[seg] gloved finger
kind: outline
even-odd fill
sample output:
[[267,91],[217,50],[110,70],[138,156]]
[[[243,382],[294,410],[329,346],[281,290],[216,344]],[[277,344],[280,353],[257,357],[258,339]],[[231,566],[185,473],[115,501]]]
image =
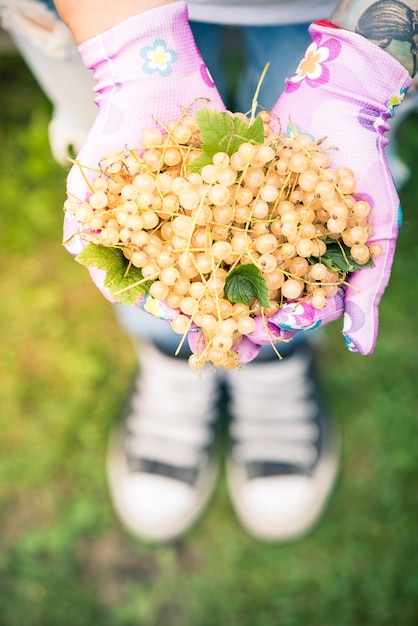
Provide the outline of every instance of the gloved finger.
[[277,343],[289,341],[296,334],[297,330],[282,328],[273,322],[271,317],[259,316],[254,318],[256,326],[253,332],[247,335],[248,339],[254,343],[261,345],[270,345],[273,343]]
[[344,289],[339,288],[335,296],[331,298],[327,298],[325,306],[321,309],[314,308],[308,299],[291,302],[287,303],[268,319],[269,329],[275,327],[281,329],[282,332],[288,332],[302,330],[309,330],[339,319],[344,314]]
[[249,336],[243,336],[242,341],[238,345],[234,346],[234,350],[238,353],[239,358],[239,362],[242,366],[248,363],[256,358],[260,352],[261,348],[261,345],[257,344],[250,340]]
[[[402,218],[402,214],[398,196],[388,172],[386,185],[378,189],[375,184],[368,194],[368,200],[372,207],[372,234],[368,242],[369,246],[374,243],[380,244],[382,254],[373,260],[373,267],[366,267],[359,271],[353,273],[348,280],[349,286],[346,291],[343,333],[348,350],[366,355],[373,352],[376,343],[378,332],[378,305],[389,281],[398,233]],[[377,169],[368,173],[368,181],[378,180]],[[382,178],[382,172],[380,167],[379,174]]]
[[205,347],[204,346],[201,329],[196,329],[189,332],[187,338],[190,349],[194,353],[203,351]]
[[393,242],[383,242],[383,254],[374,261],[374,267],[366,268],[352,274],[346,293],[343,329],[343,335],[347,348],[351,351],[366,355],[372,353],[376,343],[378,331],[378,307],[389,280],[395,245]]

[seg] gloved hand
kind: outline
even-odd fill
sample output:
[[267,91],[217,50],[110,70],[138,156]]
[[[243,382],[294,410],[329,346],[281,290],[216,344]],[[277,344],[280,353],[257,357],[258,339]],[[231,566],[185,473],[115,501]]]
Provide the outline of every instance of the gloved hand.
[[[306,301],[294,302],[287,303],[273,315],[267,318],[260,316],[255,318],[256,327],[252,333],[243,337],[241,342],[233,348],[238,353],[240,365],[248,363],[257,357],[263,345],[277,344],[280,354],[280,343],[290,342],[299,330],[307,330],[315,328],[322,324],[330,322],[341,317],[344,306],[343,290],[339,289],[334,298],[329,298],[324,308],[319,310],[315,308]],[[203,345],[200,344],[200,332],[192,332],[188,333],[188,343],[194,353],[198,347],[203,350]]]
[[[294,76],[288,79],[286,88],[271,111],[278,119],[285,134],[289,129],[290,122],[296,126],[298,132],[307,134],[317,139],[326,138],[324,145],[338,147],[331,152],[332,167],[347,166],[355,172],[358,193],[372,205],[372,235],[369,242],[379,242],[383,249],[382,255],[374,260],[374,267],[368,267],[353,273],[349,279],[350,286],[345,289],[343,334],[349,350],[369,355],[374,349],[378,330],[378,306],[389,279],[401,215],[399,201],[386,160],[384,149],[388,142],[384,134],[390,128],[386,120],[393,115],[393,107],[400,102],[412,82],[408,73],[396,59],[373,43],[358,34],[338,28],[326,22],[317,22],[310,26],[312,41]],[[328,321],[326,309],[319,312],[324,324]],[[342,309],[337,301],[335,311]],[[280,323],[280,313],[276,322]]]
[[[80,164],[97,170],[99,163],[109,152],[138,147],[144,130],[158,125],[155,119],[164,124],[180,118],[182,111],[181,107],[207,107],[222,111],[225,107],[198,51],[188,23],[186,3],[180,1],[150,10],[129,19],[80,45],[79,49],[84,65],[93,71],[97,83],[95,89],[98,114],[77,159]],[[85,178],[94,178],[98,173],[73,165],[67,180],[68,197],[83,200],[89,196],[90,190]],[[64,223],[64,236],[67,250],[76,256],[86,245],[78,235],[80,225],[75,217],[67,212]],[[114,301],[103,283],[105,274],[101,269],[88,268],[94,282],[107,299]],[[144,301],[140,297],[138,306]]]

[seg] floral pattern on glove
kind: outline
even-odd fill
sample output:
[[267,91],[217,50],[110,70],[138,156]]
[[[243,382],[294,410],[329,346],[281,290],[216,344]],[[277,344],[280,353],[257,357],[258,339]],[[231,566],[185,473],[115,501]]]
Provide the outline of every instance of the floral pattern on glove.
[[331,38],[323,42],[320,36],[313,38],[312,42],[308,47],[294,75],[287,79],[287,83],[286,92],[292,92],[299,88],[301,82],[305,80],[310,87],[316,87],[329,81],[330,75],[330,71],[326,64],[339,56],[341,49],[341,45],[338,40]]
[[395,93],[390,99],[387,105],[389,117],[393,117],[395,113],[395,107],[399,105],[403,100],[408,90],[407,88],[402,88],[399,92]]
[[389,130],[389,126],[386,120],[389,117],[393,117],[395,112],[395,107],[399,105],[403,100],[407,91],[406,87],[401,89],[401,90],[392,95],[390,99],[387,101],[385,109],[379,108],[373,105],[368,105],[364,106],[359,110],[358,119],[361,126],[373,132],[376,132],[383,136]]
[[141,49],[141,57],[146,60],[146,62],[143,67],[143,71],[148,74],[152,74],[157,72],[162,76],[169,76],[172,70],[172,64],[176,62],[177,58],[177,53],[173,50],[167,48],[166,42],[162,39],[156,39],[152,46],[146,46]]
[[363,311],[358,305],[351,303],[348,310],[344,311],[343,322],[343,330],[342,332],[344,341],[347,348],[350,352],[356,352],[359,350],[351,337],[351,334],[361,330],[365,322],[365,316]]
[[161,320],[171,320],[177,312],[172,309],[164,302],[154,299],[148,292],[138,299],[135,306],[138,306],[146,312],[151,314],[155,317]]
[[366,105],[359,110],[358,117],[359,124],[368,130],[372,132],[377,132],[383,135],[384,133],[381,126],[382,121],[381,114],[382,113],[380,109],[374,106],[370,105]]

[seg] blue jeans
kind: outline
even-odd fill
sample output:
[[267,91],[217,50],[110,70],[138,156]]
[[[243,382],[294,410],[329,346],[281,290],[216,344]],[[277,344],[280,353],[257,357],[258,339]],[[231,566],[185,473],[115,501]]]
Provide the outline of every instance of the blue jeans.
[[[310,41],[308,30],[309,24],[302,24],[275,26],[256,26],[234,27],[198,22],[191,22],[191,27],[197,44],[227,107],[244,112],[250,110],[253,96],[265,65],[269,62],[269,69],[263,81],[258,100],[262,108],[271,109],[285,86],[285,78],[293,75]],[[232,62],[240,73],[233,77],[234,88],[232,94],[227,84],[231,82]]]
[[44,4],[46,4],[49,9],[55,12],[57,12],[56,11],[53,0],[39,0]]

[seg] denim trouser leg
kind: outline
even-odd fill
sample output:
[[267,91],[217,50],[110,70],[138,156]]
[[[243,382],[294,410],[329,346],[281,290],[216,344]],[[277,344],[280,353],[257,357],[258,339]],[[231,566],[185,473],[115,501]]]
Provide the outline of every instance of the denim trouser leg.
[[297,24],[293,25],[267,26],[251,26],[242,28],[245,59],[243,75],[237,95],[236,103],[238,110],[246,111],[251,108],[252,99],[266,63],[270,63],[269,68],[263,80],[258,99],[260,107],[271,110],[285,86],[285,78],[293,75],[310,41],[310,36],[308,30],[308,24]]

